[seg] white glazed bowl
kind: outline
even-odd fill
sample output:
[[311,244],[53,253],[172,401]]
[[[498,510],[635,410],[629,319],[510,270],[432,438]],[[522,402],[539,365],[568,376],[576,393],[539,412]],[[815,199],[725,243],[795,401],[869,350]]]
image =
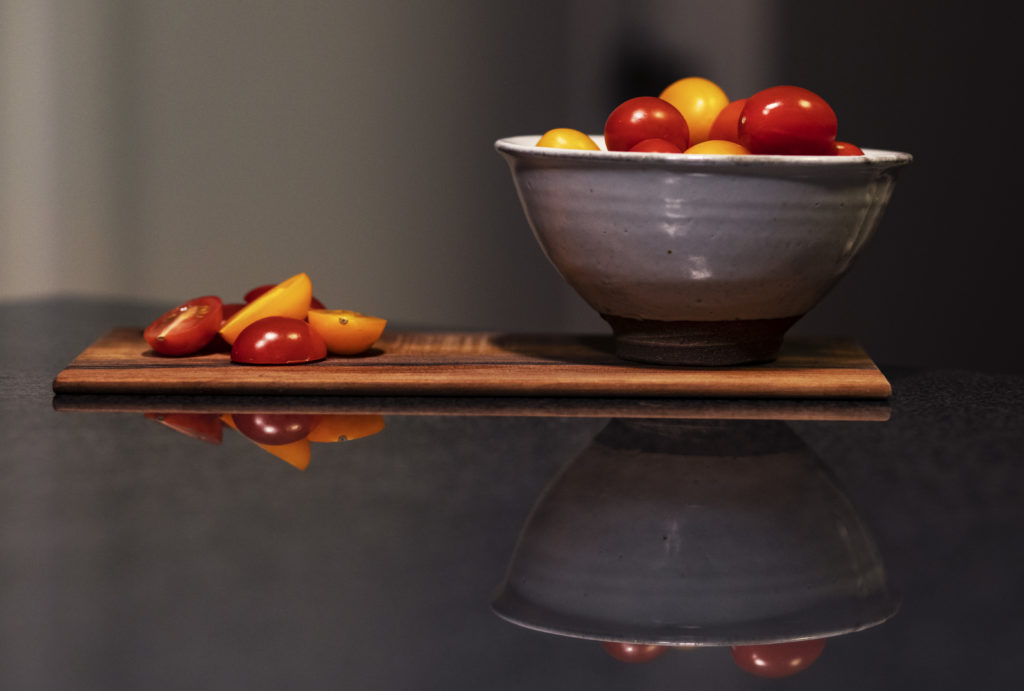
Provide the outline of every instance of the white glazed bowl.
[[[866,149],[864,157],[812,156],[725,156],[586,151],[536,147],[537,135],[500,138],[494,146],[508,163],[526,218],[547,257],[565,279],[612,327],[620,357],[664,364],[726,365],[774,359],[786,330],[817,303],[848,269],[877,227],[891,195],[897,169],[912,162],[910,154]],[[603,149],[603,137],[593,137]]]

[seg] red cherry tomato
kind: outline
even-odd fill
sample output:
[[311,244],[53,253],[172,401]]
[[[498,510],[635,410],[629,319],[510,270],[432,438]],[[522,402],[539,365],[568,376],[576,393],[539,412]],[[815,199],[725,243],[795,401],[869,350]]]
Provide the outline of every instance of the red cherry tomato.
[[306,438],[315,425],[317,417],[309,414],[271,413],[236,413],[231,416],[236,429],[248,438],[260,444],[273,445],[282,445],[292,443]]
[[665,139],[659,138],[653,138],[640,141],[629,149],[630,152],[674,153],[682,153],[678,146]]
[[[276,286],[278,284],[268,284],[260,286],[249,291],[244,296],[244,301],[246,305]],[[311,298],[310,309],[323,309],[325,308],[322,302],[315,297]]]
[[737,665],[746,672],[760,677],[779,678],[790,676],[807,668],[817,660],[825,647],[825,639],[812,639],[783,643],[732,647],[732,655]]
[[182,356],[196,353],[212,341],[220,327],[222,320],[222,303],[219,297],[205,296],[193,299],[165,313],[149,325],[143,332],[144,339],[156,353],[171,356]]
[[608,642],[602,642],[602,646],[607,653],[613,657],[621,661],[631,663],[641,663],[650,661],[659,657],[667,651],[668,647],[657,645],[606,641]]
[[739,142],[754,154],[803,155],[832,155],[837,131],[837,119],[833,110],[824,99],[809,90],[793,86],[775,86],[761,91],[748,98],[741,112],[738,127]]
[[604,132],[606,148],[610,151],[628,151],[639,142],[646,139],[658,138],[670,141],[682,151],[689,147],[689,129],[685,119],[675,107],[663,99],[645,96],[629,99],[614,109],[607,119]]
[[748,99],[743,98],[729,103],[716,117],[711,127],[708,138],[712,140],[720,140],[738,142],[739,137],[738,130],[738,126],[740,114]]
[[289,317],[265,317],[254,322],[240,332],[231,348],[231,361],[248,364],[292,364],[309,362],[326,358],[326,345],[322,337],[303,320]]
[[847,142],[837,141],[834,146],[834,154],[838,156],[863,156],[864,154],[863,150],[851,143]]
[[217,414],[209,413],[146,413],[145,418],[154,420],[187,436],[212,444],[220,444],[222,440],[222,422]]

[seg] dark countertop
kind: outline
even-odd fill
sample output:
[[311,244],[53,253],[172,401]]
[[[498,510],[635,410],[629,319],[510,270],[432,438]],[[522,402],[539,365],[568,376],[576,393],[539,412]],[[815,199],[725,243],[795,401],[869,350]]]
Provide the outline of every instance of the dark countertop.
[[[644,529],[656,524],[680,574],[697,584],[704,615],[717,619],[716,635],[749,627],[752,594],[759,606],[837,595],[833,537],[859,558],[851,588],[864,600],[880,574],[900,605],[894,616],[870,628],[831,638],[813,666],[777,684],[796,689],[1004,689],[1020,684],[1016,654],[1024,643],[1024,376],[882,365],[895,390],[884,421],[771,419],[771,405],[749,402],[761,420],[659,420],[657,401],[638,401],[624,419],[578,415],[557,401],[537,401],[537,414],[502,414],[501,402],[481,400],[478,414],[463,414],[425,400],[416,414],[385,412],[383,431],[338,444],[314,444],[309,466],[302,473],[230,428],[216,445],[180,434],[143,414],[165,401],[54,400],[51,379],[80,351],[113,326],[148,323],[153,307],[109,302],[51,300],[0,304],[0,458],[0,689],[354,688],[361,689],[566,689],[761,688],[772,684],[738,669],[725,646],[672,651],[644,665],[613,660],[595,641],[545,633],[509,623],[490,607],[536,504],[548,509],[567,495],[579,541],[542,543],[541,580],[567,554],[581,570],[559,587],[608,576],[583,586],[611,620],[616,607],[635,604],[617,591],[629,577],[637,594],[665,574],[644,569]],[[635,568],[606,573],[587,566],[586,547],[635,556]],[[773,572],[778,555],[809,545],[804,571]],[[777,618],[770,625],[806,638],[812,630]],[[665,482],[640,482],[630,468],[665,474]],[[208,398],[186,402],[209,410],[226,401]],[[668,609],[694,594],[675,590]],[[274,399],[277,412],[303,401]],[[578,499],[603,481],[600,498]],[[685,498],[663,488],[685,486]],[[861,537],[875,550],[856,551]]]

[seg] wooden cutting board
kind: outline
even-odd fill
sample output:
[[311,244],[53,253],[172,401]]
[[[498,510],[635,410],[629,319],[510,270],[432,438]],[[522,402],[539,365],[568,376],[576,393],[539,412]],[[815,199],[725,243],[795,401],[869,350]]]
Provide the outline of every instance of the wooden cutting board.
[[374,350],[360,357],[335,357],[305,365],[263,366],[233,364],[224,352],[173,359],[156,355],[148,348],[138,328],[117,328],[95,342],[58,374],[52,385],[57,394],[176,394],[396,396],[534,396],[884,399],[892,395],[890,383],[858,344],[842,340],[789,339],[775,362],[748,366],[705,368],[645,365],[621,360],[613,354],[611,336],[545,335],[465,332],[386,332]]

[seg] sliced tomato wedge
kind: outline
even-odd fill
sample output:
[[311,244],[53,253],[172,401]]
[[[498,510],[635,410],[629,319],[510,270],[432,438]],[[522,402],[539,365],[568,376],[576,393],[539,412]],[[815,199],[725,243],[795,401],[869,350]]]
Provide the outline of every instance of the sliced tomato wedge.
[[144,339],[156,353],[169,356],[184,356],[198,352],[211,342],[221,326],[223,310],[221,298],[214,296],[204,296],[190,300],[168,311],[152,322],[143,332]]

